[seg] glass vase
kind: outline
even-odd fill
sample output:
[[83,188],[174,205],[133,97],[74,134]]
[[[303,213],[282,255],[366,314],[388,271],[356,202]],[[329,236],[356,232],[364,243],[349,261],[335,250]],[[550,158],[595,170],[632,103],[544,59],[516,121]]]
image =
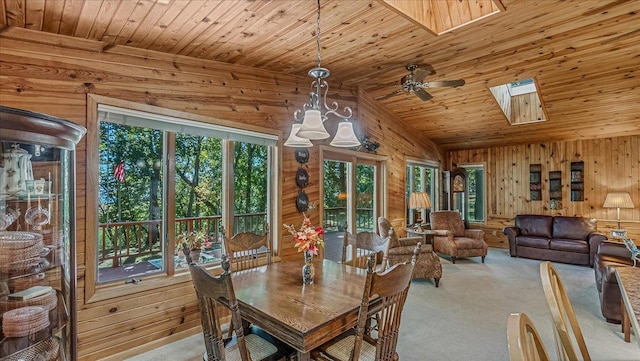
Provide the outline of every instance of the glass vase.
[[304,260],[305,262],[302,268],[302,277],[304,285],[308,285],[313,284],[314,280],[315,271],[313,263],[313,254],[309,252],[304,252]]

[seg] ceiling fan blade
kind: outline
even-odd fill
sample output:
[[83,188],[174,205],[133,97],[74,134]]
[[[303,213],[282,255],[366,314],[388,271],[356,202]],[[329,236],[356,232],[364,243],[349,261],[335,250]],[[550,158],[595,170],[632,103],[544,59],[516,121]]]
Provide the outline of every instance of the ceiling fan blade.
[[465,81],[461,79],[458,80],[442,81],[436,81],[426,82],[419,85],[424,88],[446,87],[457,87],[465,85]]
[[429,75],[429,72],[423,69],[418,69],[416,70],[415,71],[413,81],[418,82],[422,82],[427,75]]
[[418,88],[420,89],[416,89],[414,92],[418,97],[424,101],[425,101],[429,100],[433,98],[431,94],[427,93],[424,89]]
[[394,96],[404,92],[404,90],[403,89],[399,89],[382,97],[376,99],[378,100],[382,100],[387,99]]

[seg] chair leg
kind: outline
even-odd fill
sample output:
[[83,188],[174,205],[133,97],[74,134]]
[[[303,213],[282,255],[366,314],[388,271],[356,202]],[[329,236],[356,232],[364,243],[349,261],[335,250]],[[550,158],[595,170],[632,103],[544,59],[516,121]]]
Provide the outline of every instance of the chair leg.
[[439,285],[440,278],[434,278],[435,286],[436,288],[440,286]]
[[482,259],[482,263],[485,263],[485,257],[487,256],[482,256],[481,259]]
[[457,257],[453,256],[451,258],[453,264],[457,263],[456,262],[456,258]]

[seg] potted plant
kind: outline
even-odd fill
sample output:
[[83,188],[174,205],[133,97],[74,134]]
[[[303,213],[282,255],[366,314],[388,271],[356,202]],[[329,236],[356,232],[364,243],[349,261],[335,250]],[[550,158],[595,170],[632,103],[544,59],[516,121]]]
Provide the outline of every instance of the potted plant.
[[190,252],[190,257],[192,261],[197,262],[200,258],[200,254],[203,247],[210,247],[211,243],[209,240],[209,236],[203,231],[194,231],[190,232],[184,232],[177,236],[176,247],[178,254],[182,254],[181,253],[185,245],[189,248]]

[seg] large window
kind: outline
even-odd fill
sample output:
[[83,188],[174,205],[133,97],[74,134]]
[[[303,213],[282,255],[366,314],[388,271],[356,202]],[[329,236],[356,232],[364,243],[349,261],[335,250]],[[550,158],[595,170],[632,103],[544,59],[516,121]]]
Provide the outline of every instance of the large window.
[[325,229],[325,247],[324,252],[325,258],[340,262],[345,223],[349,228],[345,229],[353,234],[364,231],[377,232],[377,217],[382,215],[383,203],[382,195],[384,191],[383,177],[384,167],[383,157],[345,150],[323,149],[321,156],[323,160],[322,180],[322,192],[323,196],[322,209],[322,218]]
[[[438,204],[439,199],[437,189],[439,176],[438,167],[433,164],[415,161],[409,161],[406,167],[406,185],[405,189],[406,213],[407,224],[415,224],[418,219],[422,219],[426,223],[430,223],[429,218],[429,213],[433,210],[439,209]],[[416,210],[409,208],[409,200],[412,192],[426,192],[429,196],[431,203],[431,209],[424,209]]]
[[272,198],[271,183],[276,136],[121,108],[105,105],[98,105],[99,178],[97,215],[98,231],[96,240],[97,282],[102,283],[125,279],[137,282],[136,278],[144,275],[173,272],[187,266],[177,241],[183,239],[191,241],[191,248],[200,252],[191,254],[201,263],[216,263],[220,260],[223,235],[231,236],[239,232],[265,232],[274,216],[270,211]]
[[467,173],[468,207],[466,207],[467,215],[466,220],[471,223],[484,223],[485,219],[485,179],[484,164],[474,164],[472,165],[461,165],[461,167],[465,169]]

